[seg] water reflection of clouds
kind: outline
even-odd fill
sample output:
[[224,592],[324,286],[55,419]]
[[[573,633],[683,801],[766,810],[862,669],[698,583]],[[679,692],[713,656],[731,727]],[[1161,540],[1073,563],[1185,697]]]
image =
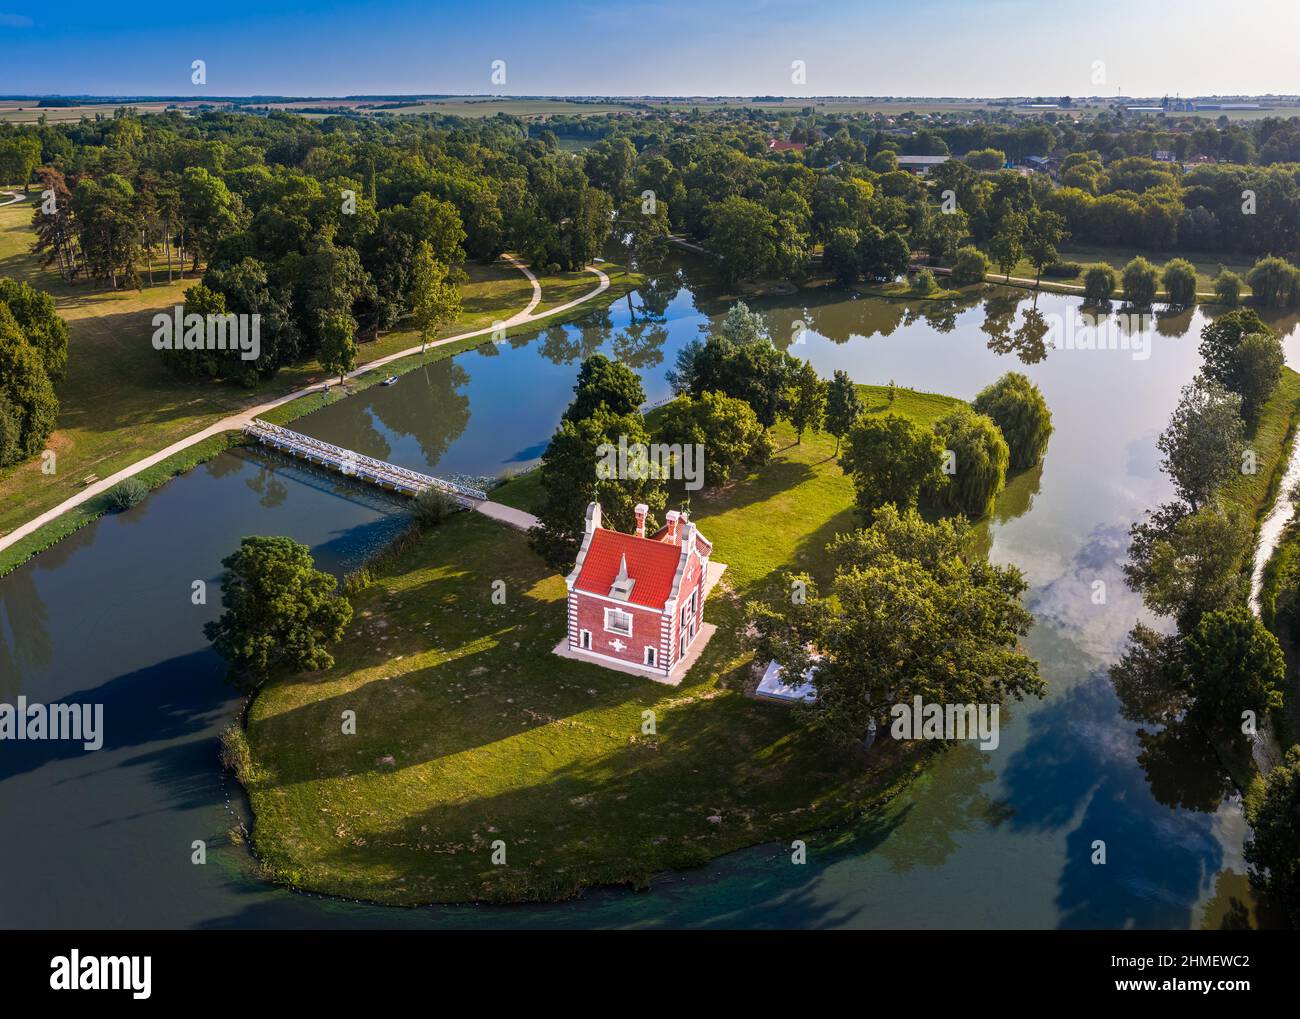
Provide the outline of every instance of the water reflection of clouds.
[[[1008,823],[1014,832],[1032,832],[1067,828],[1065,861],[1056,882],[1059,926],[1068,928],[1187,927],[1196,922],[1195,907],[1224,863],[1213,814],[1171,810],[1153,797],[1144,771],[1132,765],[1139,746],[1135,736],[1114,727],[1118,704],[1105,672],[1099,669],[1028,716],[1029,736],[1001,775],[1014,811]],[[1106,844],[1106,864],[1093,864],[1096,840]]]
[[[1128,536],[1126,529],[1115,525],[1101,525],[1096,528],[1079,547],[1062,572],[1031,592],[1027,602],[1040,624],[1050,625],[1080,650],[1098,661],[1108,660],[1117,655],[1134,618],[1141,610],[1141,599],[1125,584],[1122,567],[1127,558]],[[1094,599],[1104,593],[1104,602],[1097,604]],[[1096,587],[1099,580],[1105,588]]]

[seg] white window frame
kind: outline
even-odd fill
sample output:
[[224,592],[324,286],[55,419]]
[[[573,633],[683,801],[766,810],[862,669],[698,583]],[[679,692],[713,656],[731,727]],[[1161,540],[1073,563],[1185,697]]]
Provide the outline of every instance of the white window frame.
[[582,650],[592,650],[592,634],[590,630],[585,629],[581,629],[579,636],[579,645]]
[[[606,632],[630,638],[633,632],[634,620],[633,614],[622,609],[606,607],[604,611],[604,627]],[[611,619],[615,616],[624,616],[627,620],[627,627],[624,629],[611,625]]]
[[658,648],[649,645],[644,648],[643,662],[646,666],[658,668]]

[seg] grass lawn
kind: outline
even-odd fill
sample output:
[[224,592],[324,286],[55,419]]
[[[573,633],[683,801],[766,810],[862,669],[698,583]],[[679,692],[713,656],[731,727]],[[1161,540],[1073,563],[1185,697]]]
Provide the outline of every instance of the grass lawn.
[[[852,485],[833,462],[834,439],[816,435],[795,446],[789,428],[777,428],[781,450],[771,463],[742,483],[693,501],[693,516],[728,569],[705,614],[719,629],[699,663],[676,689],[550,654],[565,632],[565,584],[529,550],[525,537],[477,514],[462,514],[387,555],[374,567],[375,585],[355,597],[356,617],[329,672],[282,679],[267,686],[250,706],[247,731],[253,764],[246,778],[255,815],[254,844],[270,875],[298,887],[391,903],[557,899],[598,883],[644,884],[655,871],[691,866],[744,846],[818,831],[870,813],[922,767],[924,754],[884,740],[869,755],[832,752],[801,728],[792,709],[744,697],[752,660],[739,646],[744,604],[782,568],[798,568],[829,580],[825,543],[854,525]],[[893,409],[932,422],[958,401],[899,390]],[[498,490],[508,505],[536,505],[536,481],[526,476]],[[888,406],[884,387],[864,387],[872,413]],[[357,711],[357,735],[340,734],[342,710]],[[491,603],[492,581],[506,581],[507,604]],[[491,863],[493,841],[506,845],[506,864]],[[655,733],[642,730],[645,711],[654,711]]]
[[[54,295],[70,330],[68,376],[57,388],[61,404],[59,426],[47,444],[57,455],[57,474],[43,475],[39,458],[0,473],[0,535],[71,496],[91,474],[103,477],[246,406],[325,379],[325,371],[314,361],[284,369],[273,379],[251,390],[227,384],[190,384],[174,379],[151,344],[153,314],[183,301],[184,290],[198,281],[191,273],[169,285],[164,281],[140,290],[104,291],[85,283],[67,284],[54,272],[41,269],[30,253],[32,202],[0,208],[0,275],[21,279]],[[438,333],[443,337],[488,326],[523,309],[532,297],[531,283],[506,262],[484,267],[470,262],[465,268],[470,279],[462,289],[463,315]],[[368,361],[419,343],[411,330],[399,329],[359,346],[359,360]],[[611,301],[640,278],[611,265],[619,280],[598,301]],[[481,340],[431,350],[429,359],[446,357]],[[544,295],[547,287],[569,285],[570,281],[541,277]],[[586,273],[586,293],[595,286],[595,276]]]
[[[592,273],[584,272],[563,272],[547,276],[543,283],[541,302],[536,310],[542,313],[580,297],[594,289],[598,281]],[[597,264],[609,274],[617,267],[606,267],[605,263]],[[611,274],[611,282],[615,278]]]

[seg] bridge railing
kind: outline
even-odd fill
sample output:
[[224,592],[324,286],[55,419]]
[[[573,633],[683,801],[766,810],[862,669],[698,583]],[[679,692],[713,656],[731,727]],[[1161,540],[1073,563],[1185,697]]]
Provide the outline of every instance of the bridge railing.
[[478,488],[427,475],[385,462],[259,419],[254,419],[245,426],[245,433],[270,445],[313,457],[337,469],[340,473],[415,494],[427,488],[433,487],[452,495],[479,501],[487,501],[487,493]]

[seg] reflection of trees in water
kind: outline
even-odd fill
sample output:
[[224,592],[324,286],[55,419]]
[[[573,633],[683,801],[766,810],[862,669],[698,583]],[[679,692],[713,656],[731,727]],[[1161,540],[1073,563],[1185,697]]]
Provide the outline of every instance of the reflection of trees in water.
[[[995,778],[987,753],[968,743],[958,743],[951,746],[928,767],[925,779],[909,790],[903,816],[897,823],[892,836],[879,844],[875,850],[896,873],[905,873],[916,867],[938,867],[958,846],[957,836],[961,833],[985,828],[1000,821],[1003,808],[993,799],[981,791],[981,787]],[[887,728],[880,738],[890,739]]]
[[259,505],[267,509],[273,509],[281,505],[288,496],[288,488],[272,469],[267,466],[262,466],[246,479],[245,483],[248,488],[259,495]]
[[1198,728],[1180,719],[1157,731],[1138,729],[1137,734],[1141,748],[1136,759],[1146,776],[1151,791],[1156,800],[1169,807],[1212,813],[1235,791],[1231,776],[1222,768],[1212,745]]
[[989,350],[1000,355],[1014,353],[1022,363],[1029,365],[1037,364],[1047,357],[1046,339],[1049,331],[1049,326],[1043,314],[1035,307],[1026,308],[1019,324],[1012,328],[1015,309],[1013,305],[1010,315],[1001,312],[995,316],[991,310],[981,328],[990,338],[987,345]]
[[1283,909],[1256,894],[1247,874],[1225,869],[1217,874],[1213,894],[1203,910],[1200,927],[1206,930],[1285,929],[1291,926]]
[[[237,473],[242,469],[245,458],[237,455],[227,455],[223,454],[205,462],[202,466],[210,478],[219,479]],[[255,446],[245,447],[250,452],[261,448]]]
[[682,286],[682,281],[678,273],[664,273],[649,278],[633,293],[628,295],[635,300],[637,307],[631,318],[635,322],[638,317],[661,321],[665,319],[668,307],[678,295]]
[[[1023,746],[1015,752],[1000,777],[1016,810],[1008,823],[1014,833],[1062,832],[1065,837],[1065,861],[1057,879],[1061,927],[1121,928],[1130,925],[1173,928],[1189,926],[1209,876],[1220,870],[1224,862],[1214,817],[1198,812],[1174,814],[1147,795],[1151,777],[1132,766],[1130,738],[1114,733],[1115,693],[1101,669],[1049,699],[1028,718],[1029,730]],[[1198,786],[1189,786],[1185,776],[1165,792],[1189,802],[1198,799]],[[1077,650],[1066,642],[1046,663],[1068,669]],[[1107,842],[1108,862],[1104,867],[1091,863],[1095,840]]]
[[1005,487],[996,498],[992,513],[973,524],[969,536],[973,552],[978,556],[987,557],[992,548],[991,524],[1004,524],[1027,513],[1032,506],[1034,498],[1040,491],[1043,468],[1043,463],[1008,476]]
[[[1165,805],[1212,813],[1234,790],[1234,784],[1207,732],[1186,717],[1193,703],[1178,659],[1177,636],[1160,634],[1141,624],[1130,633],[1128,646],[1120,659],[1109,669],[1112,686],[1120,702],[1120,716],[1141,726],[1137,731],[1140,748],[1137,758],[1155,798]],[[1222,745],[1231,753],[1249,752],[1241,739],[1234,748],[1229,740]]]
[[668,338],[668,331],[665,325],[651,321],[641,321],[622,330],[614,337],[612,344],[613,353],[618,360],[631,368],[644,370],[655,367],[663,361],[663,346]]
[[53,656],[52,640],[48,628],[48,615],[46,607],[38,592],[33,575],[34,565],[28,564],[0,580],[0,700],[12,701],[21,691],[23,678],[49,666]]
[[[1181,338],[1189,333],[1194,312],[1193,308],[1173,310],[1166,310],[1154,315],[1156,332],[1161,336],[1175,338]],[[1131,334],[1134,330],[1126,327],[1123,331]]]
[[538,351],[542,357],[554,364],[561,366],[584,360],[611,340],[613,333],[613,323],[607,308],[592,314],[576,325],[552,325],[544,330]]
[[984,304],[985,318],[979,329],[989,337],[989,348],[996,350],[995,343],[1000,346],[1005,346],[1011,343],[1012,328],[1018,307],[1022,299],[1019,294],[995,293],[987,298]]
[[406,376],[395,399],[377,401],[372,410],[387,429],[396,434],[415,437],[428,464],[432,466],[439,462],[451,444],[466,430],[470,417],[470,403],[468,395],[457,391],[469,383],[470,375],[453,357],[418,368]]

